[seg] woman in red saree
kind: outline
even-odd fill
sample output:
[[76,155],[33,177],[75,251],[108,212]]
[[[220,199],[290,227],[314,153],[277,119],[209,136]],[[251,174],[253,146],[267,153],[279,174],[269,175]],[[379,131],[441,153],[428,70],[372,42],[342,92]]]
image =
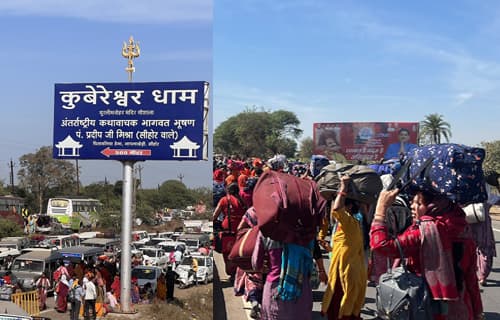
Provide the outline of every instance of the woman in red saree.
[[[424,275],[433,299],[432,303],[434,319],[440,319],[476,320],[484,317],[476,270],[476,255],[475,246],[469,226],[465,220],[465,214],[459,206],[442,197],[422,192],[418,192],[414,197],[411,206],[414,222],[405,232],[396,236],[408,260],[407,264],[409,271]],[[389,236],[385,220],[386,211],[393,202],[399,190],[381,191],[371,229],[370,244],[374,251],[388,257],[399,258],[399,251],[394,239]]]
[[67,310],[67,298],[69,291],[69,287],[70,287],[69,283],[66,278],[66,275],[62,275],[60,280],[56,286],[57,297],[55,309],[59,312],[66,312]]
[[111,289],[112,289],[117,300],[120,301],[120,292],[121,288],[120,277],[117,275],[115,275],[113,283],[111,285]]
[[[246,209],[244,202],[239,195],[239,189],[238,184],[234,183],[227,186],[227,194],[225,197],[221,198],[213,214],[213,221],[215,221],[221,213],[224,217],[222,223],[222,228],[227,231],[230,231],[236,235],[238,226],[240,223],[242,218],[245,213]],[[236,272],[236,266],[227,258],[230,252],[230,251],[222,253],[224,258],[226,274],[230,275],[232,279]]]

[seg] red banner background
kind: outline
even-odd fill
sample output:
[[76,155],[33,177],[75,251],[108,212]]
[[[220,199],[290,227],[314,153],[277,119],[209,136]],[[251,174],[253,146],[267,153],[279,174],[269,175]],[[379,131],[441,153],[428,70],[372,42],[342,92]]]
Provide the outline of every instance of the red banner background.
[[398,137],[399,130],[404,128],[410,132],[409,143],[417,144],[419,126],[418,122],[337,122],[335,123],[313,123],[313,130],[314,153],[326,155],[332,160],[340,161],[343,157],[347,160],[358,160],[371,162],[381,160],[390,144],[399,142]]

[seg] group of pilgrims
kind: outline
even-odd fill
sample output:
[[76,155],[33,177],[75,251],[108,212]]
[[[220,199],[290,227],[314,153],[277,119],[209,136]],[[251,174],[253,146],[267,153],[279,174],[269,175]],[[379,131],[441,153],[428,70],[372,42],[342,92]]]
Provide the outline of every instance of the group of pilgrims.
[[[440,194],[414,189],[403,194],[399,188],[388,189],[386,183],[372,204],[349,198],[349,186],[352,181],[348,175],[341,175],[339,187],[326,205],[312,245],[306,246],[274,240],[260,233],[253,250],[251,270],[239,268],[229,257],[230,247],[222,250],[227,275],[234,286],[234,295],[241,296],[252,306],[250,316],[255,319],[272,320],[295,319],[313,319],[313,290],[317,289],[321,281],[325,286],[321,306],[321,315],[329,319],[361,319],[361,311],[364,305],[367,286],[377,286],[380,275],[387,271],[388,265],[397,266],[402,264],[399,245],[404,253],[404,261],[409,271],[425,277],[431,296],[432,319],[483,319],[484,315],[479,286],[486,286],[496,252],[489,209],[500,202],[498,176],[497,172],[487,172],[490,177],[487,181],[488,200],[483,204],[486,212],[484,222],[468,223],[461,205]],[[214,233],[227,232],[237,234],[239,230],[258,225],[258,213],[255,209],[253,191],[261,176],[268,170],[294,175],[300,179],[312,180],[315,184],[322,167],[334,162],[313,156],[311,163],[293,163],[280,154],[268,160],[255,157],[219,156],[214,158],[213,175],[214,215]],[[386,217],[389,207],[402,198],[410,213],[408,226],[396,233],[391,228]],[[322,258],[329,256],[329,263]]]
[[[77,263],[66,261],[61,261],[59,266],[53,273],[53,286],[47,274],[43,273],[35,284],[38,294],[38,302],[40,311],[47,309],[47,295],[50,288],[54,288],[55,311],[62,313],[69,312],[71,320],[79,320],[82,316],[86,320],[103,318],[109,312],[120,312],[121,308],[120,303],[121,286],[120,273],[120,259],[101,255],[97,261],[90,260]],[[140,289],[138,279],[132,276],[131,281],[130,298],[132,304],[147,304],[164,301],[169,302],[174,301],[174,288],[177,275],[170,264],[156,279],[156,290],[152,287],[152,283],[148,282]],[[132,266],[143,262],[134,258]]]

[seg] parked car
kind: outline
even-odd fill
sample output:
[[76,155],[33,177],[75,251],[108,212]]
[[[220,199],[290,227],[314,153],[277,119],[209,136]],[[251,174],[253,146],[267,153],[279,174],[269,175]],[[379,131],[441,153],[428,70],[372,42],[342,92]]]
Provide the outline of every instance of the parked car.
[[151,261],[151,265],[156,266],[158,266],[164,268],[168,262],[168,257],[163,249],[154,247],[144,247],[141,249],[142,253],[144,264],[147,265],[147,260]]
[[132,234],[132,243],[134,244],[139,248],[147,244],[147,242],[151,239],[146,231],[133,231]]
[[151,285],[154,292],[156,292],[157,284],[157,280],[162,271],[161,267],[151,266],[137,266],[132,269],[132,278],[136,278],[140,289],[142,290],[145,284],[149,282]]
[[41,233],[50,233],[59,234],[63,233],[64,228],[62,224],[56,218],[43,214],[45,215],[40,215],[38,216],[35,228],[36,232]]
[[166,252],[164,253],[168,254],[177,250],[178,248],[183,254],[187,254],[189,251],[185,243],[184,242],[176,241],[165,241],[157,244],[157,248],[161,248]]
[[14,258],[20,255],[22,253],[18,250],[13,248],[4,247],[0,247],[0,265],[3,266],[6,259],[6,258],[10,256],[10,257]]
[[29,245],[29,239],[25,237],[5,237],[1,239],[0,243],[0,247],[16,249],[20,251],[21,250]]
[[145,245],[145,246],[150,247],[155,247],[157,244],[161,242],[167,241],[170,239],[164,238],[151,238]]
[[204,233],[187,233],[182,235],[177,239],[180,241],[185,242],[188,248],[191,252],[197,252],[199,248],[209,242],[209,235]]
[[187,256],[183,258],[182,262],[177,266],[176,271],[179,274],[187,271],[191,269],[192,261],[193,258],[197,259],[198,263],[198,270],[196,276],[198,281],[206,284],[210,281],[213,281],[213,277],[214,267],[213,257],[208,256],[196,255],[190,255],[192,256]]
[[52,251],[34,251],[23,254],[15,258],[11,269],[12,273],[17,279],[23,290],[29,291],[35,289],[35,283],[44,271],[52,286],[54,285],[52,277],[54,272],[57,268],[59,263],[62,259],[62,256],[57,249]]

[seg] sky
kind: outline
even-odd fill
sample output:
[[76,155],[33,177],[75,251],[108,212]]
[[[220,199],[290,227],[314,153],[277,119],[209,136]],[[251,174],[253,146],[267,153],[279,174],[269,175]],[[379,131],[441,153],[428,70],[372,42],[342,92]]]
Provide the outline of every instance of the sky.
[[485,141],[499,140],[498,120],[500,116],[500,3],[495,1],[479,1],[361,1],[297,0],[281,1],[247,0],[240,1],[216,0],[214,14],[214,128],[229,117],[253,106],[272,111],[282,109],[294,112],[299,119],[304,133],[300,139],[313,136],[313,122],[419,122],[432,113],[439,113],[451,126],[452,135],[450,142],[476,146]]
[[[209,0],[145,0],[141,1],[97,0],[76,1],[62,0],[1,0],[0,5],[0,84],[2,119],[0,129],[0,178],[5,184],[9,184],[9,163],[12,158],[15,174],[19,168],[19,157],[25,154],[35,153],[41,146],[53,146],[54,83],[128,82],[128,74],[125,70],[128,61],[121,56],[122,44],[132,36],[140,43],[141,55],[134,62],[136,69],[132,79],[137,82],[202,81],[212,82],[213,2]],[[141,167],[142,188],[154,188],[166,181],[183,176],[183,182],[190,188],[211,186],[211,161],[146,161],[135,164],[135,169]],[[122,163],[112,160],[79,160],[80,180],[83,185],[106,180],[112,183],[123,178]]]

